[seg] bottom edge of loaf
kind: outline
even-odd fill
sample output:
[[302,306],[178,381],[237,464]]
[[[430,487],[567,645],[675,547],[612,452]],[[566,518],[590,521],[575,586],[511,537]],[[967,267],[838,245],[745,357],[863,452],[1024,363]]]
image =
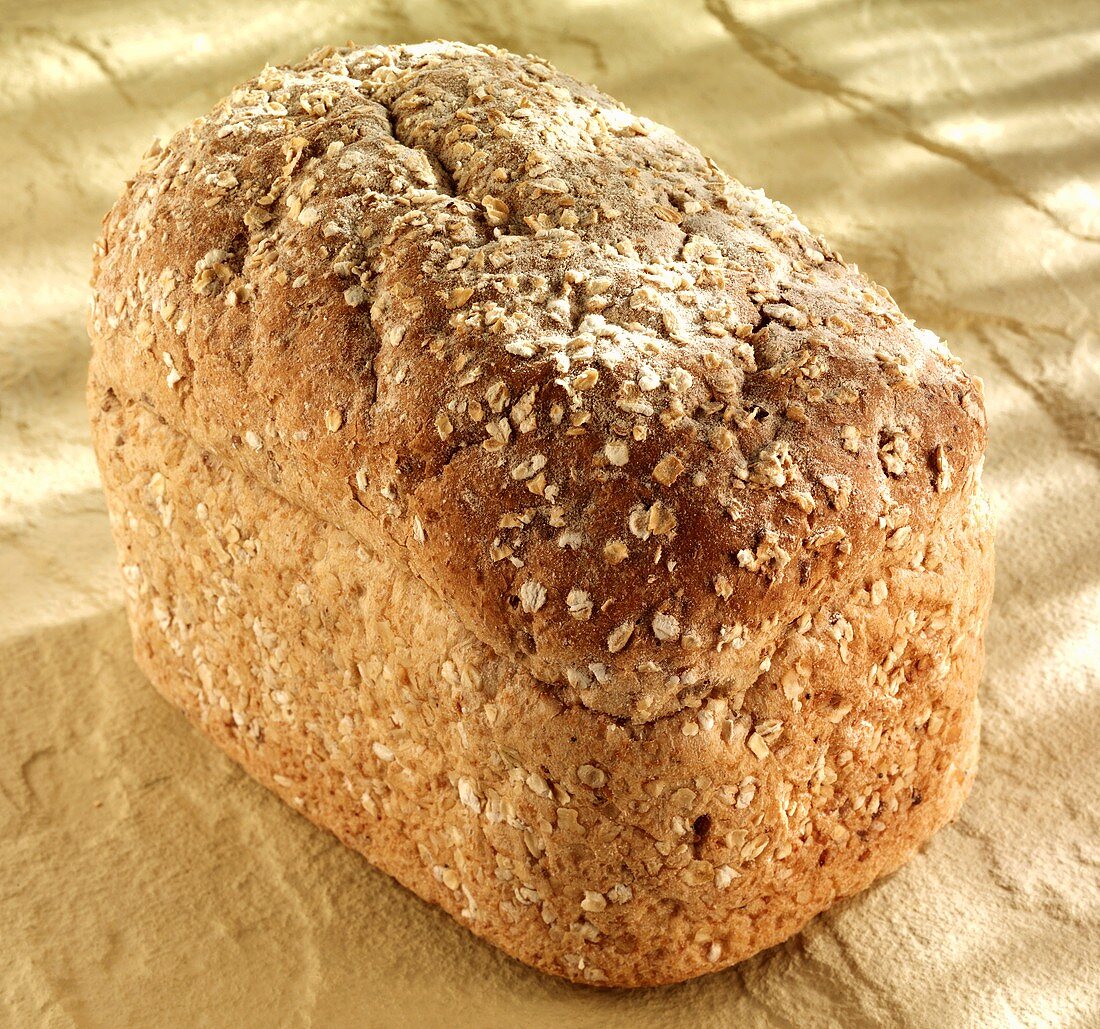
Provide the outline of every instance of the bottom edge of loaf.
[[904,864],[937,829],[955,817],[972,784],[977,757],[981,630],[988,601],[990,557],[978,528],[961,527],[936,571],[892,571],[887,600],[841,613],[852,634],[838,654],[821,651],[812,628],[775,655],[803,680],[800,691],[758,690],[736,699],[719,696],[645,726],[631,726],[562,702],[473,637],[424,585],[347,534],[257,486],[140,407],[104,394],[93,421],[139,664],[160,692],[253,777],[406,886],[512,956],[549,973],[597,986],[647,986],[678,982],[735,963],[792,935],[816,914]]

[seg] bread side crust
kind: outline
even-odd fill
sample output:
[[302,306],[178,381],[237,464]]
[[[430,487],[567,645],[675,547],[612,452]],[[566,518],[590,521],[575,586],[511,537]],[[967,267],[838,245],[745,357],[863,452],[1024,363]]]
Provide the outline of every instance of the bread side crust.
[[91,323],[94,374],[281,495],[341,527],[427,583],[479,639],[553,686],[564,701],[641,723],[665,716],[714,692],[745,690],[789,621],[843,600],[881,567],[913,558],[979,463],[986,435],[979,389],[940,342],[911,323],[890,299],[782,207],[731,179],[675,134],[539,61],[490,48],[440,43],[405,47],[324,49],[293,69],[268,69],[149,156],[107,219],[96,262]]
[[818,912],[897,867],[958,810],[972,782],[977,753],[981,631],[992,588],[984,505],[973,482],[952,499],[919,567],[895,566],[838,605],[785,627],[756,683],[742,695],[718,695],[642,726],[563,702],[546,686],[479,640],[437,596],[391,557],[272,493],[173,429],[147,407],[92,383],[93,427],[123,572],[138,661],[160,691],[255,778],[424,898],[517,958],[556,975],[599,985],[638,986],[677,981],[731,964],[787,937]]

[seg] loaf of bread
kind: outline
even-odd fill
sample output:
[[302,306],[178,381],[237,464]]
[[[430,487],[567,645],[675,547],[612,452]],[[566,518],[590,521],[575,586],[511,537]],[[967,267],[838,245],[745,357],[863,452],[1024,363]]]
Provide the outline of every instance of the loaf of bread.
[[522,962],[582,982],[624,987],[673,982],[726,966],[790,936],[815,914],[900,866],[959,809],[975,775],[983,628],[992,589],[991,525],[979,478],[986,433],[980,389],[945,347],[782,206],[733,180],[673,133],[533,57],[447,42],[411,46],[323,49],[295,68],[268,68],[163,146],[155,144],[107,218],[94,263],[89,404],[139,663],[159,690],[252,775],[398,880]]

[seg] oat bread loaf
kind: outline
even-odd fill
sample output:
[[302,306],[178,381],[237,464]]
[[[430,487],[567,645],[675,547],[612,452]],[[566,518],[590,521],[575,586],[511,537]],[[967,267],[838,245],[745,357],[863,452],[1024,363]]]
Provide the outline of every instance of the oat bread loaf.
[[980,390],[942,343],[779,205],[733,180],[673,133],[533,57],[444,42],[411,46],[323,49],[295,68],[268,68],[166,144],[154,146],[106,220],[93,274],[89,404],[139,662],[159,690],[255,777],[406,885],[518,959],[581,982],[630,986],[677,981],[731,964],[794,933],[813,915],[899,866],[959,809],[975,774],[983,628],[992,589],[991,527],[979,479],[986,432]]

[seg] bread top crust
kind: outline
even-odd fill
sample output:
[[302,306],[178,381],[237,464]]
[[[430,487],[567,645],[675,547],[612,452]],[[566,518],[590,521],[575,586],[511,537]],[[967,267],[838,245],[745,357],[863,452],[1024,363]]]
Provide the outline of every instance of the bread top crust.
[[93,378],[146,403],[165,419],[287,496],[407,562],[483,641],[574,701],[616,717],[650,721],[721,685],[747,689],[779,634],[804,614],[864,586],[883,565],[909,560],[959,490],[973,490],[986,436],[980,390],[942,343],[903,316],[887,292],[867,280],[781,206],[730,178],[676,135],[535,58],[447,42],[411,46],[320,50],[295,69],[268,68],[162,147],[155,145],[107,218],[93,273]]

